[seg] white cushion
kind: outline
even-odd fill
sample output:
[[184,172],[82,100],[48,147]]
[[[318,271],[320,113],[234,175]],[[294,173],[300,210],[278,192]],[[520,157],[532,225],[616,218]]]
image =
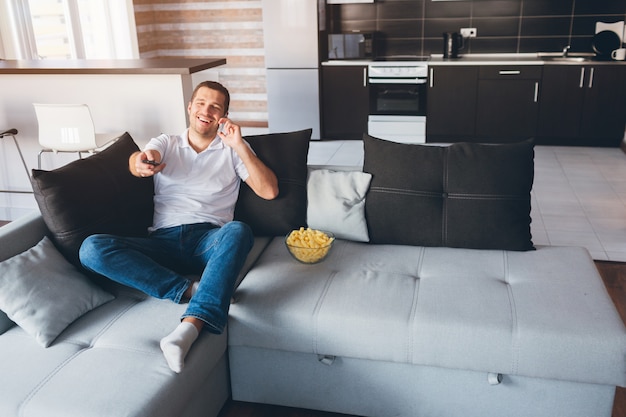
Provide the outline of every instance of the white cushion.
[[57,250],[48,238],[44,237],[37,245],[22,253],[0,263],[0,309],[12,320],[44,347],[48,347],[69,324],[87,312],[113,299],[112,295],[99,288],[65,259]]
[[368,242],[369,238],[365,213],[365,199],[372,176],[371,174],[358,171],[334,171],[326,169],[310,170],[307,186],[308,201],[307,208],[307,223],[310,228],[332,232],[337,238],[356,241]]

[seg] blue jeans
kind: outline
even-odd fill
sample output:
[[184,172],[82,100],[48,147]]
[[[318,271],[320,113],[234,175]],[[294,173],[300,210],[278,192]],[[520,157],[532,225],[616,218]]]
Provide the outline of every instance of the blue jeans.
[[101,234],[92,235],[85,239],[80,249],[79,255],[82,265],[89,270],[122,284],[142,291],[151,296],[180,303],[186,290],[193,282],[184,275],[196,274],[202,276],[196,293],[189,301],[189,305],[182,317],[194,317],[203,321],[210,332],[220,334],[226,326],[230,301],[239,272],[254,242],[252,231],[246,224],[233,220],[221,227],[206,223],[190,224],[155,230],[146,238],[135,238]]

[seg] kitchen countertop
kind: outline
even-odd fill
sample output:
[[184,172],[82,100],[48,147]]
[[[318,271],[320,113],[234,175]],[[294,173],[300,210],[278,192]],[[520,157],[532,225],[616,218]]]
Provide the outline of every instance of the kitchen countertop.
[[0,74],[131,74],[180,74],[184,75],[191,74],[218,66],[226,64],[226,58],[206,58],[200,59],[167,58],[163,59],[135,59],[113,60],[0,60]]
[[[454,59],[444,59],[442,55],[431,55],[429,61],[419,61],[429,66],[450,65],[543,65],[547,64],[552,65],[584,65],[588,64],[599,65],[626,65],[626,61],[608,61],[592,59],[594,54],[571,54],[571,56],[589,58],[583,61],[567,60],[563,60],[553,59],[560,57],[560,53],[530,53],[512,54],[466,54]],[[322,62],[322,65],[335,66],[355,66],[368,65],[377,61],[369,60],[332,60]],[[410,62],[405,60],[399,62]],[[383,62],[391,62],[389,61],[380,61]]]

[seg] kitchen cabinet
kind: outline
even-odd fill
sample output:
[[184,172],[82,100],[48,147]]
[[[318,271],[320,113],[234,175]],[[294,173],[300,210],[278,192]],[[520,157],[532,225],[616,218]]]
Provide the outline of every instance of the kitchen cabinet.
[[528,139],[536,135],[538,111],[539,107],[539,94],[542,72],[542,66],[521,65],[515,66],[509,66],[490,65],[480,67],[478,78],[478,92],[476,106],[476,121],[475,140],[483,142],[510,142]]
[[369,109],[369,91],[367,77],[367,65],[322,65],[322,139],[336,139],[340,140],[355,139],[360,140],[367,131],[367,125]]
[[540,108],[538,126],[537,142],[545,144],[599,146],[618,146],[623,138],[626,119],[626,66],[613,64],[555,65],[546,64],[543,73],[542,89],[540,97]]
[[475,131],[475,110],[477,94],[478,66],[465,66],[452,65],[448,66],[429,66],[429,75],[427,95],[426,142],[454,142],[473,139]]

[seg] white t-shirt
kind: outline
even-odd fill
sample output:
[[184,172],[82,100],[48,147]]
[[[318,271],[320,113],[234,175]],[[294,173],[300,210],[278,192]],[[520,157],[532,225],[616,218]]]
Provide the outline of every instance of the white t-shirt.
[[233,149],[225,145],[218,135],[206,149],[198,154],[188,143],[188,129],[180,135],[169,135],[163,134],[150,140],[145,149],[157,150],[162,156],[162,163],[166,164],[163,170],[154,176],[155,195],[154,200],[154,216],[152,230],[186,224],[209,222],[221,226],[233,219],[235,204],[237,200],[241,181],[245,181],[249,175],[244,163]]

